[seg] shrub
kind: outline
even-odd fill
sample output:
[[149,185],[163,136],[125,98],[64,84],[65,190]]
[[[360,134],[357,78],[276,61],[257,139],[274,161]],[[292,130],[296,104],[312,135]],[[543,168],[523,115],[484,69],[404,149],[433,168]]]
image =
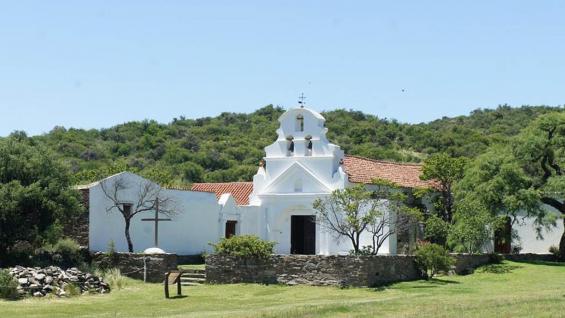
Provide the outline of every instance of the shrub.
[[239,236],[233,236],[229,238],[223,238],[217,243],[212,245],[216,254],[236,256],[241,257],[245,257],[266,258],[273,253],[275,242],[263,240],[256,236],[252,235],[243,235]]
[[117,253],[114,240],[110,240],[109,244],[108,245],[107,253],[109,260],[111,266],[114,267],[119,263],[119,254]]
[[494,264],[501,264],[504,260],[504,256],[500,254],[496,253],[490,253],[489,255],[488,253],[489,259],[489,263]]
[[63,289],[65,292],[66,296],[70,297],[79,296],[82,294],[81,291],[81,289],[77,284],[73,283],[69,283],[65,285]]
[[445,249],[441,246],[436,244],[430,243],[421,243],[418,247],[416,251],[416,262],[419,268],[425,273],[426,279],[430,279],[439,272],[444,272],[448,271],[453,263],[453,259]]
[[11,276],[8,270],[0,270],[0,298],[5,299],[17,299],[19,296],[17,289],[18,285],[17,281]]
[[120,269],[116,268],[112,268],[104,272],[103,277],[104,281],[110,285],[112,289],[121,289],[127,286],[127,281],[126,277],[122,275]]
[[349,251],[349,255],[356,256],[365,256],[374,255],[373,252],[372,246],[367,245],[360,248],[357,252],[354,250],[353,249]]
[[9,264],[28,266],[33,265],[33,260],[35,249],[32,244],[26,241],[16,241],[9,251],[9,256],[7,257],[9,260]]
[[549,247],[549,253],[550,253],[557,258],[558,258],[560,254],[559,253],[559,247],[555,245],[553,245]]
[[72,239],[68,238],[58,240],[54,245],[48,244],[44,245],[40,250],[38,254],[41,263],[48,263],[43,265],[57,265],[66,268],[76,266],[80,266],[83,261],[80,246],[77,242]]
[[450,229],[450,224],[439,217],[435,215],[431,215],[425,222],[424,238],[434,243],[441,245],[445,245]]

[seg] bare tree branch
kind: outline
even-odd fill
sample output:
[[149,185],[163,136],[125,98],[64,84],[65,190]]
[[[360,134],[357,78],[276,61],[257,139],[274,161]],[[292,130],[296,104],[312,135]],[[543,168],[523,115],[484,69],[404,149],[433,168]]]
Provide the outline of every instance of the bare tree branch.
[[125,234],[128,245],[128,250],[133,253],[133,245],[130,233],[130,227],[132,218],[140,213],[155,210],[158,202],[159,206],[159,212],[169,216],[177,214],[179,210],[174,200],[163,193],[162,189],[159,185],[148,180],[141,182],[138,186],[135,205],[130,202],[124,201],[123,192],[131,186],[123,176],[103,180],[100,182],[101,188],[106,198],[111,201],[111,205],[106,208],[107,213],[117,209],[125,220]]

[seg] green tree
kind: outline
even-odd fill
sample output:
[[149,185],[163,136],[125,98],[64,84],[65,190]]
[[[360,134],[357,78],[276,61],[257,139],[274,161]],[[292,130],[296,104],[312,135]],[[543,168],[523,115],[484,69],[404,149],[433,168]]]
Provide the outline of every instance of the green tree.
[[493,236],[493,230],[498,226],[497,221],[500,219],[493,215],[478,202],[473,202],[469,200],[458,203],[454,217],[455,223],[449,228],[448,237],[448,242],[452,249],[458,252],[473,253],[478,253],[482,252],[485,245]]
[[[546,205],[555,209],[561,216],[565,216],[565,179],[563,175],[563,166],[565,159],[565,113],[554,113],[542,116],[534,121],[507,146],[494,146],[488,151],[476,159],[467,171],[465,178],[461,181],[458,195],[470,197],[480,203],[493,215],[507,215],[515,219],[519,213],[524,213],[530,217],[535,217],[539,234],[542,228],[551,226],[555,224],[555,219],[550,217]],[[565,231],[560,240],[560,256],[565,258]]]
[[[398,187],[389,182],[381,180],[373,180],[374,190],[368,191],[363,184],[350,188],[334,190],[329,197],[316,200],[313,205],[318,223],[339,238],[344,236],[352,243],[352,254],[369,254],[376,255],[382,245],[392,234],[405,229],[412,224],[415,219],[419,218],[420,214],[419,210],[409,207],[405,204],[406,196]],[[361,236],[364,232],[372,237],[371,246],[361,246]]]
[[68,168],[55,159],[49,150],[23,135],[18,135],[0,141],[0,255],[5,255],[17,241],[26,241],[37,247],[46,242],[53,243],[62,236],[62,224],[73,216],[83,211],[80,201],[79,192],[70,188],[71,180]]
[[[525,204],[529,212],[535,214],[538,218],[540,224],[546,218],[546,208],[527,206],[531,199],[538,199],[540,203],[548,205],[561,213],[563,225],[565,225],[565,130],[565,113],[556,113],[542,116],[537,119],[520,134],[514,143],[514,155],[525,175],[530,178],[529,197]],[[559,244],[560,257],[565,259],[565,229]],[[514,204],[523,204],[520,202],[510,202]]]
[[440,195],[440,199],[438,203],[435,207],[444,221],[448,223],[452,223],[454,204],[453,188],[456,182],[462,179],[464,175],[465,168],[467,161],[465,158],[454,158],[445,153],[440,153],[431,156],[425,160],[422,169],[422,173],[420,177],[423,180],[431,180],[435,181]]

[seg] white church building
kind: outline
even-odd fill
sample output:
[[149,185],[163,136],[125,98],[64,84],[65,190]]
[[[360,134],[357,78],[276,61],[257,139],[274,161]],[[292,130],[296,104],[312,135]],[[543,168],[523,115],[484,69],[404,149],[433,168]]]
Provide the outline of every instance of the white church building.
[[[417,164],[395,163],[345,155],[338,145],[331,144],[326,137],[325,119],[318,113],[308,108],[292,108],[280,116],[277,141],[265,148],[265,155],[252,182],[210,183],[196,183],[189,189],[163,189],[160,194],[174,202],[178,213],[165,217],[171,219],[159,222],[158,246],[165,251],[182,255],[195,255],[212,251],[211,243],[232,235],[251,234],[276,242],[275,251],[280,254],[347,254],[351,249],[350,241],[338,240],[315,221],[313,203],[315,199],[327,196],[334,190],[365,183],[369,189],[373,179],[384,179],[404,188],[430,187],[431,183],[420,180],[421,166]],[[152,182],[132,173],[124,172],[94,183],[80,187],[88,207],[88,243],[90,251],[106,251],[111,241],[118,251],[128,251],[124,231],[124,217],[114,209],[109,211],[114,203],[104,192],[118,181],[123,185],[119,194],[119,200],[125,209],[138,204],[141,186]],[[155,222],[146,220],[155,216],[155,211],[145,211],[131,218],[130,232],[135,252],[141,252],[155,245]],[[516,228],[521,238],[522,252],[547,253],[548,246],[558,244],[563,228],[558,228],[546,233],[543,241],[536,240],[534,226],[526,221]],[[380,254],[396,254],[398,237],[392,234],[379,251]]]

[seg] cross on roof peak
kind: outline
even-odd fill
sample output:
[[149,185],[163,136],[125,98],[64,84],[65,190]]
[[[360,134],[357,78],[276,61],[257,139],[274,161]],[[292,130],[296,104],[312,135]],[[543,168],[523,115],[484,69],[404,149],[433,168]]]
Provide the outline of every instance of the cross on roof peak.
[[303,94],[302,92],[298,98],[299,99],[298,103],[300,104],[301,108],[303,108],[305,104],[305,101],[303,101],[307,98],[304,96],[304,92]]

